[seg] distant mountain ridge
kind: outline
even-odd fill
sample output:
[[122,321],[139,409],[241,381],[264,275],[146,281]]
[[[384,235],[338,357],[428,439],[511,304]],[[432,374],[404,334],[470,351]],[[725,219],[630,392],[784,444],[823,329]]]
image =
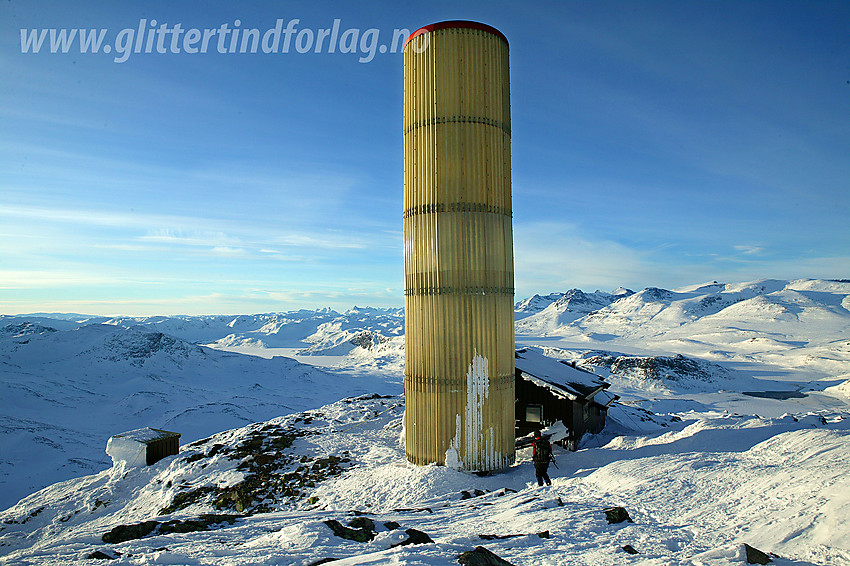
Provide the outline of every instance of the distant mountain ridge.
[[564,293],[552,293],[545,296],[536,295],[515,303],[515,320],[519,320],[546,312],[539,318],[544,318],[555,324],[567,324],[585,315],[607,306],[616,301],[635,293],[631,290],[620,288],[610,293],[603,292],[598,290],[592,293],[585,293],[579,289],[574,288]]
[[628,344],[649,350],[691,354],[716,360],[752,359],[772,363],[781,360],[786,365],[810,366],[814,364],[826,371],[848,374],[847,363],[850,359],[850,284],[839,280],[783,280],[768,279],[735,284],[713,282],[669,290],[651,287],[635,293],[622,296],[599,308],[582,313],[580,308],[565,309],[555,301],[541,311],[517,320],[516,331],[519,337],[543,336],[589,344]]

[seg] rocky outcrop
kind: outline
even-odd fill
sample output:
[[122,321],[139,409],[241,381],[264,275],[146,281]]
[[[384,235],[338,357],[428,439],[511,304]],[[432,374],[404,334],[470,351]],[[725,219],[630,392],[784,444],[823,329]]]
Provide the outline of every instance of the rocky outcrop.
[[624,507],[611,507],[604,510],[607,520],[609,524],[615,524],[625,522],[633,523],[633,521]]
[[[376,534],[374,530],[374,523],[369,529],[365,526],[354,527],[350,526],[346,527],[336,520],[326,520],[324,522],[331,530],[335,536],[348,540],[359,542],[368,542],[374,539]],[[367,518],[366,520],[372,523]]]
[[582,360],[581,364],[606,368],[614,375],[642,380],[661,381],[666,380],[683,383],[690,381],[701,382],[709,382],[719,379],[726,379],[730,376],[728,370],[716,364],[686,357],[680,354],[672,357],[666,356],[637,356],[600,354],[588,357]]
[[[271,511],[269,504],[308,497],[308,490],[324,480],[339,475],[350,461],[346,456],[329,455],[317,458],[301,457],[297,459],[293,456],[290,449],[295,439],[315,433],[291,426],[264,424],[233,447],[217,443],[205,448],[206,440],[190,444],[189,448],[204,448],[204,452],[199,452],[187,457],[185,461],[204,466],[211,458],[224,456],[232,460],[241,460],[236,469],[244,474],[244,479],[236,484],[224,487],[213,485],[202,486],[176,493],[170,504],[159,511],[161,515],[169,514],[196,504],[208,504],[220,511],[230,511],[248,515]],[[311,417],[304,415],[303,419],[306,424]]]
[[550,532],[547,530],[538,533],[532,534],[520,534],[498,535],[494,535],[482,534],[478,535],[480,539],[487,540],[498,540],[521,537],[531,536],[535,536],[542,539],[547,539],[551,538]]
[[508,562],[482,546],[478,546],[474,550],[463,552],[458,558],[458,562],[463,566],[513,566],[512,563]]
[[140,539],[148,536],[172,533],[185,533],[211,530],[214,527],[223,523],[232,524],[238,519],[239,515],[226,515],[204,514],[195,519],[166,521],[168,522],[148,521],[127,525],[119,525],[101,537],[103,542],[109,544],[115,544],[126,541]]
[[409,528],[404,531],[408,536],[408,538],[401,542],[392,545],[391,548],[401,546],[433,543],[434,541],[425,533],[416,529]]

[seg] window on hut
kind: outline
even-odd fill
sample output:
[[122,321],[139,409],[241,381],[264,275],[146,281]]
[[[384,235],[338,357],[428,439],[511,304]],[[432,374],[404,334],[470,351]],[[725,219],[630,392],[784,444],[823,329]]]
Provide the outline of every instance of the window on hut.
[[526,422],[538,423],[542,423],[542,405],[528,405],[526,408]]

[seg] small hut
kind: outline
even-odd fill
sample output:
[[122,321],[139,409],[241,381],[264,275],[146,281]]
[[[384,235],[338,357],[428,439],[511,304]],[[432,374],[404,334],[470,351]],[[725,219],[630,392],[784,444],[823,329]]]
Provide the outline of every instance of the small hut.
[[106,452],[112,459],[114,465],[123,460],[130,467],[146,465],[151,465],[168,456],[179,454],[179,445],[180,433],[146,427],[114,435],[107,442]]
[[580,439],[586,433],[597,433],[604,429],[608,408],[618,397],[605,391],[610,386],[594,373],[584,370],[565,360],[557,360],[546,356],[536,348],[526,348],[515,351],[516,401],[515,405],[516,437],[523,437],[536,430],[553,425],[561,421],[567,430],[567,435],[560,443],[570,450],[576,450]]

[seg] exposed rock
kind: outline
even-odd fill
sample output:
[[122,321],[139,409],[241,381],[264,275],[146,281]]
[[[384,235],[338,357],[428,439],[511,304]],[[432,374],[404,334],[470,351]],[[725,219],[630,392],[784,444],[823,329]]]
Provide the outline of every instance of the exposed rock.
[[628,545],[622,546],[622,550],[629,554],[639,554],[639,552],[630,545],[626,544]]
[[184,533],[211,530],[213,526],[223,523],[233,524],[239,516],[231,515],[224,515],[206,514],[194,519],[166,521],[168,522],[149,521],[128,525],[119,525],[103,535],[102,539],[104,543],[113,544],[143,538],[152,534]]
[[434,543],[434,542],[425,532],[410,528],[405,531],[408,536],[406,540],[391,546],[391,548],[399,546]]
[[339,559],[331,557],[326,558],[316,561],[311,563],[307,566],[317,566],[331,562],[336,561],[340,560]]
[[[233,511],[245,515],[272,511],[279,504],[306,497],[308,489],[329,478],[341,474],[350,462],[349,458],[330,455],[317,458],[302,457],[297,461],[290,449],[295,439],[317,433],[290,426],[267,423],[252,431],[236,446],[227,446],[217,443],[204,451],[186,456],[186,462],[225,456],[229,459],[241,461],[236,468],[245,475],[241,482],[225,487],[207,485],[176,493],[171,503],[158,512],[163,516],[193,505],[210,505],[221,511]],[[207,441],[191,443],[190,448],[203,450]],[[319,500],[310,498],[310,504],[315,504]],[[311,417],[304,416],[305,423]]]
[[482,534],[478,535],[480,539],[487,540],[499,540],[519,537],[530,536],[535,536],[547,539],[551,538],[548,530],[533,534],[516,534],[502,535]]
[[746,559],[748,564],[756,564],[765,565],[773,561],[767,554],[762,551],[755,548],[747,544],[744,544]]
[[400,524],[394,521],[388,521],[383,523],[385,528],[389,530],[395,530],[400,528]]
[[349,521],[348,525],[352,528],[357,529],[365,529],[371,531],[375,531],[375,525],[373,521],[369,518],[361,516]]
[[95,559],[102,560],[113,560],[118,558],[118,556],[114,556],[103,552],[98,550],[86,556],[86,560],[91,560]]
[[145,521],[145,522],[128,525],[120,525],[114,528],[109,532],[102,536],[103,543],[112,544],[143,538],[153,532],[160,523],[156,521]]
[[353,335],[349,340],[350,343],[356,346],[368,350],[372,350],[376,346],[389,341],[389,339],[378,332],[367,330],[363,330]]
[[685,381],[710,382],[716,379],[728,379],[730,375],[727,369],[717,364],[688,358],[680,354],[672,357],[668,356],[651,356],[647,357],[626,355],[613,355],[601,354],[584,359],[583,364],[607,368],[612,374],[627,377],[632,377],[642,380],[687,382]]
[[478,546],[472,551],[463,552],[458,558],[458,562],[463,566],[514,566],[510,562],[506,561],[482,546]]
[[609,524],[612,524],[626,522],[633,523],[633,521],[630,517],[627,511],[622,507],[611,507],[604,510]]
[[337,536],[344,539],[359,542],[367,542],[373,540],[376,534],[371,530],[364,528],[353,528],[342,525],[339,521],[333,520],[327,520],[323,522],[333,531],[333,533]]
[[17,338],[30,335],[52,332],[57,332],[57,329],[50,327],[43,326],[39,324],[30,322],[21,322],[23,323],[11,324],[6,325],[0,329],[0,334],[7,334]]
[[464,489],[461,493],[461,500],[466,500],[475,497],[479,497],[487,494],[484,490],[476,489],[471,492]]

